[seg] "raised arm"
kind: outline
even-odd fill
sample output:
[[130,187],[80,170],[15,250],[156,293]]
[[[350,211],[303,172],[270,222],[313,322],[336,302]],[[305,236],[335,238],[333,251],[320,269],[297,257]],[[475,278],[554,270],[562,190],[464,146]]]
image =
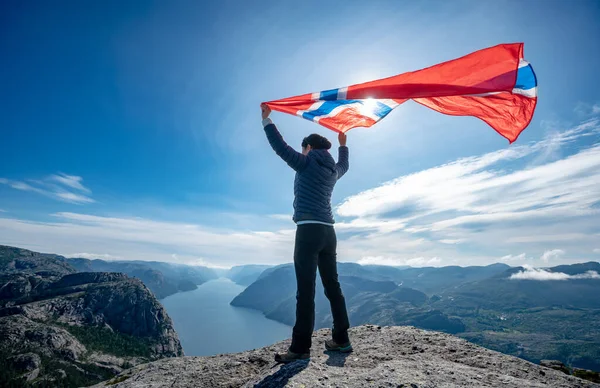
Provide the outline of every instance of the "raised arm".
[[278,156],[279,156],[292,168],[297,171],[301,171],[306,167],[307,161],[307,157],[301,153],[296,151],[286,143],[274,124],[268,116],[271,112],[270,108],[266,105],[262,103],[261,107],[263,120],[263,126],[268,140],[271,146]]
[[336,163],[336,167],[338,174],[338,180],[348,171],[349,167],[349,151],[346,145],[347,136],[343,133],[339,133],[338,138],[340,145],[338,152],[338,162]]

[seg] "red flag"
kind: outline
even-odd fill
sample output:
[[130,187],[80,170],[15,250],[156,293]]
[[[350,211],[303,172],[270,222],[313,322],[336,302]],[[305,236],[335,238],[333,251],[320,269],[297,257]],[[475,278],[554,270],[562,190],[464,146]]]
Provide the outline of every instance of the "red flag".
[[466,56],[423,69],[356,85],[267,102],[271,109],[300,116],[338,132],[345,132],[352,128],[372,126],[409,98],[440,113],[459,116],[474,116],[484,121],[512,143],[528,125],[532,118],[537,101],[537,81],[531,65],[523,59],[523,43],[499,45],[474,52]]

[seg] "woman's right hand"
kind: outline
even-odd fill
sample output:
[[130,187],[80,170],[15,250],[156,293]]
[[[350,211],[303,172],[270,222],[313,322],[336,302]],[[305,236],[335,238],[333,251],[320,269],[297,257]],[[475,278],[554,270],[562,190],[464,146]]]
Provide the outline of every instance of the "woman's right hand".
[[264,120],[264,119],[268,118],[271,112],[271,108],[267,105],[263,103],[264,104],[261,104],[262,119]]

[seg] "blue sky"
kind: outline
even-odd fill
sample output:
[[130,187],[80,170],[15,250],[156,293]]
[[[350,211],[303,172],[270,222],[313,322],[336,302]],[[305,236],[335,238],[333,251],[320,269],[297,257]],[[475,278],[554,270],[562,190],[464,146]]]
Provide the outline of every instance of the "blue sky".
[[[513,146],[477,119],[444,116],[409,101],[372,128],[350,130],[351,171],[338,184],[332,200],[338,223],[340,261],[420,265],[470,265],[504,261],[510,264],[544,265],[600,259],[600,155],[600,75],[600,3],[585,1],[415,2],[377,1],[311,2],[95,2],[2,2],[0,17],[0,243],[67,255],[129,259],[145,259],[224,266],[248,263],[279,263],[291,261],[294,225],[291,221],[293,173],[270,149],[261,128],[259,104],[264,101],[353,84],[426,67],[499,43],[525,42],[525,58],[532,63],[539,81],[539,103],[532,123]],[[295,117],[274,113],[273,118],[289,143],[298,148],[303,137],[314,131],[335,140],[334,132]]]

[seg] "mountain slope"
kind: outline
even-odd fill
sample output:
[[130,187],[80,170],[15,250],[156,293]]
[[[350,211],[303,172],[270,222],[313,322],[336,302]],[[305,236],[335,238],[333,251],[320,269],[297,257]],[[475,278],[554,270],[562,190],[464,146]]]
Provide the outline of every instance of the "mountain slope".
[[289,340],[264,348],[240,353],[206,357],[188,357],[167,359],[135,367],[95,387],[104,387],[108,386],[120,388],[135,387],[250,387],[265,388],[330,386],[349,387],[500,387],[512,388],[533,387],[599,387],[600,385],[587,381],[513,357],[485,349],[450,335],[407,327],[388,327],[363,326],[351,328],[350,333],[355,349],[354,353],[346,354],[323,352],[323,342],[331,336],[330,330],[321,330],[314,335],[312,357],[310,362],[301,361],[283,366],[273,363],[273,353],[285,351],[290,344]]

